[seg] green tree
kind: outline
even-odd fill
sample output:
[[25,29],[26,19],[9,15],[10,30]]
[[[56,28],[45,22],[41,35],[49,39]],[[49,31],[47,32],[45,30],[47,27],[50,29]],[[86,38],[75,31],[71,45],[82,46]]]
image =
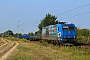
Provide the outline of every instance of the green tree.
[[3,33],[1,33],[0,36],[1,38],[3,35]]
[[53,25],[58,23],[58,20],[55,20],[58,18],[54,15],[52,15],[48,13],[47,15],[46,13],[46,17],[41,20],[41,22],[38,27],[41,31],[43,29],[41,28],[49,25]]
[[40,30],[36,32],[35,33],[36,36],[41,36],[41,30]]
[[15,37],[25,35],[20,33],[16,33],[11,36]]
[[7,30],[9,31],[4,32],[4,36],[12,36],[14,34],[11,30]]
[[34,36],[34,34],[35,33],[32,32],[28,33],[28,36]]

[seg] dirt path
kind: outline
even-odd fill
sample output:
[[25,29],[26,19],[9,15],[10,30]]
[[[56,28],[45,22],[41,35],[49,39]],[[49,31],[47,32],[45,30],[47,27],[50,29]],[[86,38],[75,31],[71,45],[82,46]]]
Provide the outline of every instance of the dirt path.
[[[5,60],[9,55],[9,53],[10,55],[13,50],[14,52],[14,50],[18,44],[17,42],[12,41],[5,39],[1,38],[5,41],[6,40],[7,41],[5,45],[1,47],[0,52],[0,60]],[[15,45],[15,46],[14,47],[14,45]]]

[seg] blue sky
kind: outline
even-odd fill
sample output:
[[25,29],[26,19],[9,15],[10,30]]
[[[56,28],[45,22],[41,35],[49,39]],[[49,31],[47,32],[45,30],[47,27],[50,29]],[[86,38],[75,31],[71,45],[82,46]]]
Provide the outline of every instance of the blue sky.
[[[11,29],[15,34],[17,31],[17,29],[19,33],[25,33],[38,31],[38,25],[40,22],[40,20],[42,20],[48,12],[49,13],[53,15],[57,16],[58,20],[61,21],[66,21],[68,23],[74,23],[77,27],[84,28],[89,28],[90,30],[90,5],[88,5],[86,4],[90,4],[90,0],[0,0],[0,24],[1,28],[0,29],[0,33],[2,33],[8,30],[9,29]],[[81,6],[84,6],[82,5],[86,5],[88,6],[82,7],[82,8],[71,11],[69,10],[71,10],[77,8]],[[62,14],[60,14],[67,11],[69,11],[71,12],[69,12]],[[17,22],[19,27],[20,26],[21,27],[17,28]],[[82,14],[84,15],[81,15],[78,14]],[[77,15],[80,15],[79,16],[75,16]],[[75,17],[72,17],[70,16],[74,16]],[[72,18],[66,18],[69,17],[70,17]],[[82,13],[87,13],[85,14]]]

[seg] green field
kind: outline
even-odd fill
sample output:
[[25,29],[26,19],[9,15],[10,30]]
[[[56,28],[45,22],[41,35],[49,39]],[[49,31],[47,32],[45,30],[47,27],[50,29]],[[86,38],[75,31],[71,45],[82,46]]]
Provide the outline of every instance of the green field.
[[24,39],[17,42],[19,43],[19,44],[16,50],[9,56],[7,60],[90,60],[90,50],[89,46],[84,47],[86,46],[76,46],[78,47],[74,46],[70,47],[71,46],[57,46],[50,44],[49,44],[46,42],[41,42],[43,43],[38,42],[34,42],[26,41]]

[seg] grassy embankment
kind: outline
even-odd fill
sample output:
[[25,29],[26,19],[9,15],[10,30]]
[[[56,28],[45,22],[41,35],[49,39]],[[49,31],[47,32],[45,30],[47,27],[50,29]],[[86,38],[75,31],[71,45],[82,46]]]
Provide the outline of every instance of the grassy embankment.
[[46,42],[41,42],[43,43],[37,42],[31,42],[24,39],[8,38],[11,40],[15,40],[19,42],[19,44],[17,48],[7,60],[90,60],[90,49],[88,45],[88,47],[86,46],[87,47],[81,46],[83,47],[80,46],[76,46],[78,47],[74,46],[73,47],[67,46],[57,46],[50,44],[49,44]]

